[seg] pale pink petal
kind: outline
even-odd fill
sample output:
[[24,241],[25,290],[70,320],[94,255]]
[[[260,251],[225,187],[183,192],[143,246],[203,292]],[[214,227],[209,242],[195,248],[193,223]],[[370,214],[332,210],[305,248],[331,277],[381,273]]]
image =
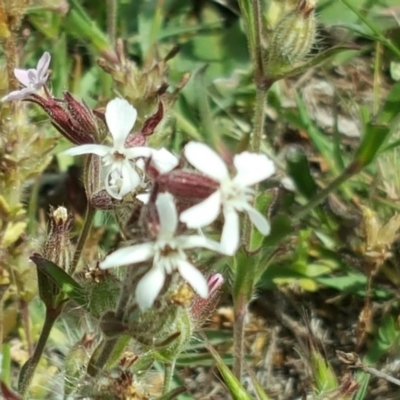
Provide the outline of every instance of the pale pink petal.
[[229,207],[224,209],[224,225],[221,237],[221,248],[224,253],[228,255],[233,255],[237,250],[239,246],[240,240],[240,231],[239,216],[234,208]]
[[210,177],[219,181],[229,178],[229,175],[227,167],[221,157],[213,150],[208,146],[202,143],[196,142],[190,142],[185,146],[184,153],[187,160],[197,169]]
[[135,293],[136,299],[140,309],[143,311],[151,307],[161,290],[164,284],[165,280],[165,270],[162,268],[158,268],[155,266],[142,277],[137,286]]
[[251,221],[260,232],[261,233],[265,236],[269,235],[270,231],[270,225],[268,221],[259,211],[254,208],[250,206],[249,206],[245,208],[245,209]]
[[269,159],[266,155],[247,152],[242,152],[244,153],[239,154],[234,157],[234,164],[236,168],[237,172],[236,176],[233,180],[234,182],[242,185],[249,186],[262,181],[272,176],[275,172],[275,166],[272,160]]
[[34,88],[27,87],[29,88],[25,88],[18,90],[10,92],[8,95],[4,96],[1,100],[3,102],[8,101],[23,100],[36,91]]
[[199,228],[208,225],[216,220],[220,212],[221,202],[221,194],[219,190],[211,195],[203,201],[196,205],[184,211],[180,215],[180,221],[186,224],[190,228]]
[[44,53],[38,62],[36,70],[37,70],[37,74],[39,81],[44,81],[47,79],[49,64],[50,66],[51,57],[49,52],[44,52]]
[[213,251],[220,252],[221,248],[220,243],[212,240],[200,235],[192,235],[190,236],[178,236],[175,240],[179,247],[183,249],[190,249],[198,247],[205,248],[209,249]]
[[224,281],[224,280],[223,276],[219,273],[215,273],[211,275],[210,275],[207,280],[207,284],[209,289],[209,296],[223,285]]
[[156,202],[156,205],[160,221],[160,231],[158,237],[166,240],[171,239],[174,235],[178,225],[178,217],[176,208],[174,200],[171,194],[167,193],[163,193],[158,195]]
[[208,287],[207,282],[202,273],[190,263],[182,259],[177,262],[178,270],[183,279],[195,290],[197,294],[203,298],[207,298],[208,294]]
[[64,154],[72,156],[86,154],[95,154],[102,157],[106,155],[111,153],[112,149],[108,146],[95,144],[86,144],[74,147],[73,147],[63,152],[63,154]]
[[107,269],[113,267],[138,263],[148,260],[154,256],[154,243],[150,242],[144,243],[119,249],[107,256],[99,265],[101,269]]
[[179,162],[178,158],[166,149],[164,148],[163,148],[159,150],[153,150],[152,158],[151,158],[157,169],[160,173],[167,173],[174,169],[179,163]]
[[137,117],[137,113],[136,109],[125,100],[119,98],[115,98],[108,103],[106,107],[105,116],[108,128],[113,138],[114,148],[121,151],[125,148],[124,147],[125,141],[130,132],[133,127]]
[[24,86],[28,87],[30,83],[29,75],[28,74],[28,70],[26,70],[15,68],[14,70],[14,74],[18,81],[24,85]]

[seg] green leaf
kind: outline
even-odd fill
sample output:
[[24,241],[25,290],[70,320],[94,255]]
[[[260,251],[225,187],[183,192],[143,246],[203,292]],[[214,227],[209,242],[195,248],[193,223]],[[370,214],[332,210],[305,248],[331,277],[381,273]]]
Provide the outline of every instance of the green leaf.
[[306,156],[303,150],[299,147],[292,147],[288,153],[287,158],[287,164],[288,172],[289,176],[293,179],[297,188],[303,196],[309,199],[313,197],[316,193],[318,191],[318,187],[313,178],[311,174],[308,161]]
[[354,398],[354,400],[365,400],[368,392],[368,388],[369,382],[371,376],[369,374],[359,371],[356,375],[356,379],[360,387],[359,388]]
[[355,155],[354,160],[355,164],[358,168],[362,168],[366,166],[372,162],[377,154],[381,146],[388,137],[390,133],[390,130],[388,126],[380,125],[376,125],[372,123],[368,123],[365,128],[365,133],[363,137],[362,141]]
[[215,363],[223,379],[225,384],[230,392],[233,399],[238,400],[251,400],[251,398],[247,392],[231,371],[225,364],[223,360],[215,349],[211,346],[207,344],[207,348],[212,355],[215,361]]
[[84,291],[82,287],[70,276],[62,269],[52,262],[42,257],[38,254],[35,254],[29,258],[36,264],[38,269],[52,279],[55,284],[72,300],[76,302],[80,305],[86,307],[86,299]]
[[385,102],[380,113],[379,112],[378,121],[381,124],[389,124],[399,115],[400,105],[400,82],[397,82],[391,89],[388,95],[385,100]]

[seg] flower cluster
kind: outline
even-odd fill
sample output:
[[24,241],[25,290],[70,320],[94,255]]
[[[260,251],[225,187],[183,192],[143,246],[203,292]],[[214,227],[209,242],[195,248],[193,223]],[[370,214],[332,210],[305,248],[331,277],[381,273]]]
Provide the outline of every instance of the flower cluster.
[[[240,245],[240,213],[245,212],[254,226],[264,235],[269,235],[270,226],[265,216],[253,206],[255,191],[252,187],[275,173],[274,163],[265,155],[245,151],[233,157],[235,173],[231,175],[231,169],[217,153],[204,143],[190,142],[183,149],[184,159],[173,154],[165,148],[155,149],[148,145],[147,140],[163,116],[163,107],[160,101],[157,113],[145,121],[141,129],[132,132],[137,118],[137,111],[126,99],[116,98],[107,103],[104,115],[78,102],[68,93],[64,94],[64,100],[55,100],[45,86],[49,73],[50,55],[45,53],[34,70],[15,70],[15,75],[24,86],[21,90],[12,92],[1,100],[28,100],[39,104],[48,113],[54,126],[66,137],[76,145],[64,153],[73,156],[87,154],[97,158],[102,186],[112,200],[123,203],[127,197],[143,201],[140,221],[143,240],[136,244],[122,248],[107,256],[99,265],[103,269],[125,265],[148,263],[149,267],[136,286],[136,300],[141,310],[149,309],[165,286],[167,276],[177,271],[201,298],[207,298],[210,290],[205,278],[192,262],[188,251],[197,248],[203,248],[226,255],[234,255]],[[221,214],[224,219],[220,241],[210,240],[199,230],[214,223]],[[184,230],[194,230],[198,232],[186,234]],[[64,101],[65,107],[59,104]]]

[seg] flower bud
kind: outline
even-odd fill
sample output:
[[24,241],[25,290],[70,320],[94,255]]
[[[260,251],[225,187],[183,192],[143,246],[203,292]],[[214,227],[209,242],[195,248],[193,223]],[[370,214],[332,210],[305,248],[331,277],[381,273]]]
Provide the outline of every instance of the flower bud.
[[70,92],[65,92],[64,95],[65,108],[48,93],[46,97],[33,94],[27,99],[41,106],[51,119],[52,125],[66,138],[73,143],[78,145],[94,143],[100,141],[99,132],[98,119],[93,112],[85,103],[81,103],[74,99]]
[[205,299],[199,296],[200,295],[195,295],[191,308],[190,313],[192,321],[196,328],[200,328],[203,323],[208,319],[215,309],[219,301],[221,295],[221,291],[220,289],[224,283],[224,279],[222,275],[218,273],[209,276],[207,282],[209,290],[209,296]]
[[156,181],[159,186],[160,193],[166,191],[179,198],[184,198],[196,200],[203,200],[209,196],[218,189],[219,185],[216,181],[206,176],[195,172],[179,170],[174,170],[168,173],[161,174],[156,177]]
[[297,62],[303,59],[309,52],[314,42],[316,30],[316,25],[314,12],[316,0],[298,0],[297,5],[295,9],[283,14],[276,26],[273,32],[269,48],[267,67],[267,73],[269,77],[273,77],[288,70]]
[[83,176],[83,180],[87,198],[92,207],[96,209],[105,210],[112,210],[119,201],[111,197],[106,190],[104,184],[104,178],[102,174],[103,168],[101,164],[101,160],[100,156],[89,154],[86,159]]
[[[70,228],[72,221],[72,217],[68,213],[66,208],[62,207],[58,207],[57,209],[51,209],[50,216],[50,228],[43,249],[43,257],[57,265],[68,273],[70,269],[72,258],[72,248],[70,240]],[[58,286],[48,276],[38,269],[37,268],[39,296],[48,308],[55,309],[64,299],[59,296],[61,292]]]

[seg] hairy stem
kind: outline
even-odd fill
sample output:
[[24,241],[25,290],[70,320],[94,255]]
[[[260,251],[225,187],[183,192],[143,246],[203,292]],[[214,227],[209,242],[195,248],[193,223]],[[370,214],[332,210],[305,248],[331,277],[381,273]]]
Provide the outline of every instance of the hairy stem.
[[[269,86],[264,84],[264,67],[263,60],[264,56],[261,44],[262,30],[262,13],[260,0],[251,0],[251,2],[247,2],[239,0],[239,4],[244,21],[249,48],[254,70],[253,74],[256,87],[256,94],[254,107],[253,128],[253,132],[250,143],[251,150],[258,153],[260,150],[262,138],[264,133],[265,111],[265,107],[266,97]],[[244,331],[248,302],[251,297],[249,295],[249,285],[252,293],[254,277],[250,276],[251,270],[247,266],[242,264],[237,266],[244,270],[236,271],[236,280],[239,286],[234,301],[234,313],[235,317],[234,328],[234,362],[233,371],[237,379],[241,380],[244,356]],[[244,222],[242,242],[247,248],[251,248],[251,225],[247,217]]]
[[117,17],[117,13],[118,7],[117,0],[107,0],[107,31],[110,42],[112,46],[115,46],[116,40],[116,33]]
[[74,254],[72,264],[69,272],[71,276],[74,273],[77,267],[84,247],[90,232],[93,222],[96,211],[90,204],[88,200],[85,216],[84,224],[81,231],[76,248]]
[[28,399],[29,398],[27,393],[31,382],[33,378],[35,371],[40,360],[44,350],[52,329],[56,321],[62,310],[62,306],[55,309],[46,309],[45,321],[38,341],[32,356],[25,364],[21,370],[19,381],[19,390],[24,399]]
[[234,316],[235,320],[233,329],[234,345],[234,356],[233,373],[240,382],[242,376],[243,368],[243,362],[245,354],[244,343],[244,336],[245,320],[247,312],[247,301],[244,297],[240,297],[235,303],[234,308]]
[[176,360],[174,357],[174,360],[170,363],[165,363],[164,368],[164,382],[162,394],[164,395],[168,393],[170,389],[172,383]]

